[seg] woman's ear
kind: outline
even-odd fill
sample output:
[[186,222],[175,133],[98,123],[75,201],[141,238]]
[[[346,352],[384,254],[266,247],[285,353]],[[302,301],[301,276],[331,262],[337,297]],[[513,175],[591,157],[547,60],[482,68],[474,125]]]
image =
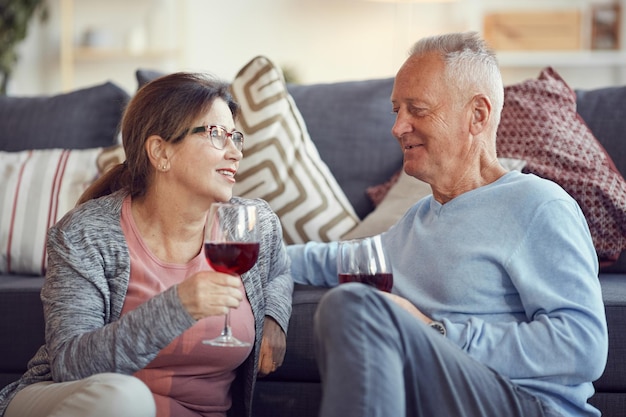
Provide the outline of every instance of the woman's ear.
[[473,135],[477,135],[486,129],[492,110],[492,106],[488,97],[482,94],[475,95],[471,102],[471,108],[472,114],[470,126],[470,131]]
[[167,171],[169,168],[169,161],[167,151],[167,143],[160,136],[156,135],[152,135],[146,140],[145,145],[145,149],[149,160],[152,165],[156,171]]

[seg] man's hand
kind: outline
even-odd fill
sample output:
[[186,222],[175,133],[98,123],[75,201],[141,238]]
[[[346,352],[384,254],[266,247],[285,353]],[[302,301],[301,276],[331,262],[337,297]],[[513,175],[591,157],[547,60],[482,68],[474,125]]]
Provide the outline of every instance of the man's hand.
[[266,315],[264,323],[263,335],[260,352],[259,365],[259,376],[264,376],[274,371],[282,365],[286,349],[286,336],[282,329],[274,319]]

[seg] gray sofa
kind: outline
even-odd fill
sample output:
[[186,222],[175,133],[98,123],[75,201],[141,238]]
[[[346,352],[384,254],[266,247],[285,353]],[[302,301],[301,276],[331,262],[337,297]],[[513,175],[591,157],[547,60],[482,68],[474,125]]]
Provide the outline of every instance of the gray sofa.
[[[376,208],[365,192],[368,187],[385,183],[401,166],[401,154],[389,131],[393,122],[389,101],[392,79],[373,80],[311,85],[289,85],[289,91],[293,97],[322,158],[327,164],[362,219]],[[84,148],[115,144],[117,123],[121,109],[129,96],[109,83],[56,98],[38,98],[20,99],[0,97],[0,150],[17,151],[25,149],[61,147]],[[254,403],[254,416],[313,416],[317,414],[321,392],[313,351],[311,324],[316,305],[326,289],[296,285],[293,301],[293,313],[289,328],[287,352],[283,366],[275,373],[258,381]],[[43,278],[39,276],[0,273],[0,387],[17,379],[25,369],[28,360],[43,341],[43,321],[39,293]],[[600,277],[609,325],[610,348],[607,368],[604,374],[595,384],[597,393],[591,400],[607,417],[626,417],[626,252],[618,262],[602,269]],[[611,156],[622,175],[626,174],[626,87],[577,92],[578,111]]]

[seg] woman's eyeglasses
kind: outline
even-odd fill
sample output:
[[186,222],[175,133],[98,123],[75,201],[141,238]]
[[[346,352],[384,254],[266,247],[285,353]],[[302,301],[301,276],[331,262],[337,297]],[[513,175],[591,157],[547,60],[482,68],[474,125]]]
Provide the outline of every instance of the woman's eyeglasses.
[[225,148],[228,138],[230,138],[235,146],[239,151],[243,151],[244,137],[243,133],[236,131],[229,132],[224,126],[216,125],[207,125],[193,128],[192,127],[191,134],[202,133],[205,138],[210,139],[212,144],[216,149],[221,150]]

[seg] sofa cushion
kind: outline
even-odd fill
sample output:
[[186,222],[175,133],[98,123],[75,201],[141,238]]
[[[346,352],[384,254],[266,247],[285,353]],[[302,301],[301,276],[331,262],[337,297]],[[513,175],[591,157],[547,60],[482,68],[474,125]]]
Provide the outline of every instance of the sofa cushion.
[[40,291],[45,278],[16,275],[6,275],[0,274],[0,323],[0,381],[0,387],[19,378],[26,368],[27,363],[44,342],[44,329],[43,308],[40,299]]
[[576,90],[577,100],[576,99],[577,111],[602,145],[611,156],[622,176],[626,176],[626,86],[622,87],[613,87],[590,90]]
[[141,68],[141,69],[136,70],[135,75],[136,75],[137,85],[138,89],[142,87],[145,84],[153,80],[162,76],[166,75],[167,73],[161,71],[149,69],[145,69]]
[[603,299],[605,307],[609,332],[609,349],[607,365],[601,378],[594,383],[596,390],[608,392],[626,392],[626,360],[624,360],[626,352],[626,273],[620,274],[610,274],[602,273],[599,278],[602,289]]
[[611,158],[576,111],[576,94],[552,68],[545,68],[537,78],[505,87],[504,109],[498,131],[498,151],[501,156],[527,160],[526,171],[551,180],[559,184],[578,201],[589,225],[596,250],[602,262],[614,262],[626,247],[626,182],[615,167]]
[[270,381],[281,381],[320,382],[320,377],[315,358],[314,346],[313,319],[318,303],[329,288],[295,284],[292,301],[292,312],[287,335],[287,348],[283,364],[277,371],[268,375],[264,379]]
[[382,183],[391,177],[402,164],[403,157],[400,147],[390,132],[395,120],[390,101],[394,78],[385,78],[359,81],[351,81],[321,84],[297,85],[289,85],[288,89],[305,121],[311,138],[323,159],[347,196],[359,217],[363,218],[375,208],[366,194],[367,187]]
[[0,96],[0,151],[18,151],[32,149],[48,149],[52,148],[81,149],[109,146],[117,142],[117,131],[123,109],[129,98],[128,94],[113,83],[108,82],[104,84],[67,93],[51,96],[22,97]]
[[286,243],[300,243],[312,240],[321,241],[336,240],[357,224],[358,218],[341,188],[320,156],[307,131],[307,127],[286,87],[281,70],[267,58],[260,56],[253,59],[241,69],[231,84],[232,94],[241,107],[241,113],[236,125],[246,136],[244,156],[239,165],[236,184],[233,191],[235,195],[248,198],[264,198],[280,218]]
[[0,272],[40,275],[45,274],[46,260],[45,244],[47,230],[68,211],[73,207],[82,193],[98,175],[96,160],[102,148],[74,150],[50,149],[16,152],[0,152],[0,229]]

